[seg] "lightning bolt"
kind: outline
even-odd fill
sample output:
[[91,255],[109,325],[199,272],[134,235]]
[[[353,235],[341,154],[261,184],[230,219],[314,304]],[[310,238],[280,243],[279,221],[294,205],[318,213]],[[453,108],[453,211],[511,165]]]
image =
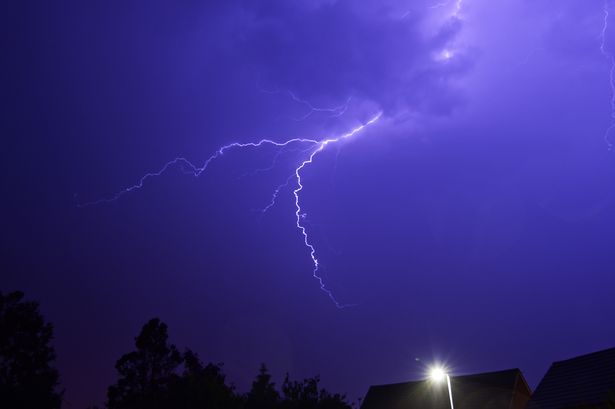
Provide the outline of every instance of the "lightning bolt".
[[[451,16],[459,19],[459,15],[462,9],[464,0],[454,0],[454,10]],[[453,2],[450,0],[449,1],[433,4],[427,7],[429,9],[434,9],[443,8],[448,6]]]
[[613,145],[610,140],[609,136],[611,132],[615,127],[615,57],[611,51],[607,49],[606,42],[606,37],[609,27],[609,18],[610,12],[609,1],[605,0],[603,6],[603,15],[604,13],[603,25],[600,38],[601,38],[600,51],[605,58],[610,62],[609,77],[609,83],[611,90],[610,109],[610,119],[611,123],[605,132],[604,139],[607,144],[609,150],[613,150]]
[[262,209],[260,210],[263,214],[267,212],[270,208],[274,206],[279,195],[281,190],[289,185],[293,177],[295,177],[294,173],[288,177],[285,182],[277,186],[272,195],[270,203]]
[[[213,161],[232,149],[251,148],[259,148],[263,146],[274,146],[282,149],[295,144],[311,146],[306,150],[307,158],[301,161],[292,175],[287,178],[285,182],[277,187],[273,193],[271,201],[262,211],[263,213],[275,205],[278,196],[283,188],[289,185],[293,177],[296,182],[296,187],[293,191],[295,206],[296,226],[303,238],[303,242],[309,253],[313,266],[312,275],[318,282],[320,288],[339,309],[352,306],[338,302],[333,293],[326,285],[323,278],[319,273],[319,262],[316,255],[317,251],[310,238],[304,222],[307,215],[301,208],[300,194],[304,187],[302,177],[303,171],[314,162],[315,157],[329,146],[350,138],[376,122],[382,117],[381,111],[366,122],[344,134],[339,136],[320,140],[304,138],[294,138],[279,142],[269,139],[262,139],[257,142],[240,143],[236,142],[225,145],[221,147],[205,160],[202,166],[197,166],[184,157],[178,157],[166,163],[157,171],[146,173],[133,185],[123,189],[110,197],[76,205],[80,208],[114,202],[127,194],[141,189],[147,180],[161,175],[174,166],[179,166],[184,173],[198,177],[204,172]],[[333,107],[329,112],[342,112]]]
[[347,111],[352,98],[353,97],[348,97],[344,103],[340,105],[331,107],[319,107],[314,105],[309,101],[301,98],[296,94],[290,90],[281,91],[280,89],[268,90],[259,86],[259,90],[264,93],[271,95],[285,93],[295,102],[306,107],[306,113],[298,117],[292,117],[291,119],[298,122],[303,121],[311,117],[312,115],[320,113],[326,113],[331,118],[336,118],[341,116]]
[[185,173],[198,177],[207,169],[211,162],[221,156],[227,151],[234,148],[247,148],[252,147],[257,148],[266,145],[271,145],[279,147],[284,147],[296,143],[304,143],[318,145],[319,141],[314,139],[294,138],[282,142],[278,142],[268,139],[263,139],[257,142],[241,143],[236,142],[225,145],[220,148],[205,161],[203,165],[199,167],[195,165],[190,161],[183,157],[178,157],[166,163],[160,170],[147,173],[139,179],[137,183],[122,190],[110,197],[77,205],[80,207],[84,207],[106,203],[110,203],[116,201],[126,194],[143,188],[145,181],[151,178],[160,176],[165,173],[168,169],[174,165],[180,165]]
[[346,112],[351,101],[351,96],[346,100],[344,104],[337,106],[329,108],[325,108],[317,107],[313,106],[309,101],[302,99],[298,97],[291,91],[287,91],[291,98],[296,102],[305,105],[308,109],[306,114],[299,118],[292,118],[296,121],[300,121],[304,120],[308,118],[312,115],[316,113],[327,113],[333,118],[342,116]]
[[332,292],[325,285],[322,276],[318,275],[319,265],[318,259],[316,256],[316,250],[313,244],[311,244],[306,228],[301,221],[305,218],[307,214],[303,212],[300,203],[300,198],[299,194],[304,188],[302,182],[301,171],[312,163],[317,154],[323,151],[329,145],[351,137],[362,130],[366,127],[376,122],[380,119],[382,112],[380,112],[364,124],[354,129],[347,133],[337,137],[320,141],[317,148],[311,153],[309,157],[305,160],[296,168],[295,173],[297,183],[297,187],[293,192],[295,197],[296,217],[296,225],[303,235],[305,245],[309,250],[313,265],[313,277],[319,282],[321,290],[326,293],[338,308],[345,308],[353,305],[345,304],[341,304],[337,301]]

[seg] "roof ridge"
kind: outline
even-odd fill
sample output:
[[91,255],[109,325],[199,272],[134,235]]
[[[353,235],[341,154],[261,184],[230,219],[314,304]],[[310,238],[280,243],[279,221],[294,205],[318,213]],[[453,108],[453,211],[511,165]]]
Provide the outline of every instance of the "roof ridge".
[[518,368],[510,368],[508,369],[491,371],[487,372],[473,373],[469,374],[451,375],[451,378],[462,377],[477,376],[490,375],[499,373],[512,372],[520,372],[522,371]]
[[612,348],[608,348],[588,353],[557,361],[553,361],[552,365],[555,364],[560,363],[577,360],[581,359],[585,359],[592,356],[593,355],[597,355],[602,354],[607,352],[611,352],[615,353],[615,347],[610,347]]
[[[493,371],[467,374],[453,375],[449,375],[451,379],[455,379],[475,377],[481,377],[510,372],[516,372],[522,374],[521,370],[518,368],[511,368],[509,369],[499,370]],[[391,383],[379,384],[370,385],[370,387],[383,387],[398,386],[424,382],[429,379],[427,378],[423,379],[413,380],[408,381],[396,382]]]

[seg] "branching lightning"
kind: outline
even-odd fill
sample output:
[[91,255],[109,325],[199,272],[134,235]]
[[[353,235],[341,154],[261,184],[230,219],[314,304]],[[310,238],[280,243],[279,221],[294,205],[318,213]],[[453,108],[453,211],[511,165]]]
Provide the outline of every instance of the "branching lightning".
[[606,37],[609,27],[609,21],[610,13],[609,0],[605,0],[603,6],[604,19],[600,38],[601,38],[600,50],[603,56],[610,62],[609,77],[609,83],[611,90],[611,94],[610,105],[611,109],[610,114],[611,122],[605,133],[604,138],[609,150],[612,150],[613,146],[609,136],[611,132],[615,127],[615,57],[612,52],[606,47]]
[[276,204],[276,201],[279,195],[281,190],[289,185],[295,174],[293,173],[287,178],[285,182],[277,186],[272,195],[270,203],[262,209],[260,210],[263,214],[265,213]]
[[[302,237],[312,263],[312,277],[317,280],[319,287],[338,308],[351,306],[339,302],[325,282],[320,272],[321,268],[315,245],[309,234],[306,224],[307,214],[302,207],[301,194],[304,189],[304,173],[309,166],[313,164],[317,156],[331,145],[335,145],[344,140],[352,137],[380,120],[383,112],[379,112],[366,122],[344,134],[324,139],[294,138],[281,141],[262,139],[256,142],[234,142],[220,147],[199,166],[184,157],[177,157],[164,164],[159,170],[146,173],[136,183],[121,190],[109,197],[78,204],[78,208],[115,202],[129,193],[142,189],[148,180],[160,176],[173,167],[177,167],[185,174],[198,177],[205,172],[211,163],[229,151],[237,149],[258,148],[270,146],[279,148],[268,167],[254,170],[246,175],[272,170],[283,153],[292,150],[298,152],[301,158],[291,175],[286,178],[284,182],[276,187],[268,204],[258,211],[264,214],[275,205],[277,200],[284,189],[291,186],[295,209],[295,225]],[[291,90],[266,90],[259,87],[260,91],[270,94],[284,94],[306,109],[301,115],[292,119],[296,121],[306,120],[318,114],[333,118],[341,117],[347,112],[351,101],[351,96],[341,104],[330,107],[321,107],[301,98]],[[441,0],[428,9],[447,8],[449,18],[462,19],[464,0]],[[605,2],[605,26],[603,32],[603,43],[601,49],[613,64],[611,71],[611,86],[613,90],[612,108],[612,116],[615,121],[615,58],[606,50],[604,36],[607,28],[608,10]],[[444,60],[450,59],[453,53],[449,50],[443,50]],[[607,133],[615,126],[614,122]]]
[[348,307],[349,305],[340,304],[336,299],[331,291],[326,287],[322,278],[318,273],[319,263],[316,254],[316,249],[310,241],[306,228],[301,222],[307,215],[303,212],[300,205],[300,198],[299,194],[304,188],[302,183],[301,172],[304,168],[312,163],[316,155],[324,150],[328,145],[336,143],[341,140],[349,138],[361,131],[366,127],[378,121],[382,113],[380,112],[366,123],[354,129],[347,133],[337,137],[320,141],[317,148],[311,153],[309,157],[305,160],[296,168],[295,173],[297,183],[297,187],[293,192],[295,197],[296,217],[296,226],[301,232],[304,238],[304,244],[310,250],[310,254],[313,264],[313,277],[317,279],[320,285],[320,289],[325,292],[338,308]]
[[259,86],[259,90],[267,94],[278,94],[282,93],[286,94],[295,102],[306,107],[306,113],[298,117],[292,117],[291,119],[298,122],[303,121],[318,113],[328,114],[329,118],[336,118],[341,116],[347,112],[350,103],[353,97],[348,97],[344,103],[333,107],[321,107],[313,105],[310,101],[301,98],[296,94],[290,90],[283,91],[278,89],[274,90],[268,90]]
[[[301,206],[300,193],[304,188],[302,173],[326,147],[352,137],[377,121],[381,118],[382,112],[379,112],[367,122],[340,136],[318,140],[306,138],[294,138],[279,142],[268,139],[262,139],[257,142],[240,143],[236,142],[225,145],[221,147],[205,160],[202,166],[197,166],[184,157],[178,157],[168,162],[157,171],[147,173],[138,180],[135,184],[124,189],[107,198],[80,204],[77,207],[83,207],[114,202],[129,193],[142,188],[147,180],[161,175],[174,166],[179,166],[184,173],[198,177],[207,169],[211,162],[218,158],[231,149],[252,148],[257,148],[267,145],[278,147],[283,149],[291,145],[306,145],[310,147],[305,150],[307,157],[298,164],[293,174],[288,177],[285,182],[277,187],[274,192],[270,203],[260,211],[264,213],[274,205],[282,189],[290,184],[294,177],[297,186],[293,191],[295,207],[296,226],[303,237],[303,241],[308,250],[313,266],[312,275],[318,282],[320,288],[338,308],[344,308],[351,305],[338,302],[333,293],[325,284],[323,278],[319,273],[319,263],[316,249],[310,238],[304,222],[307,215]],[[345,106],[332,108],[325,111],[340,116],[346,110]],[[312,113],[326,110],[309,105]],[[274,165],[280,153],[279,151],[274,160]],[[292,92],[291,97],[296,98]]]
[[316,107],[309,102],[298,97],[291,91],[287,91],[290,96],[294,101],[304,105],[309,109],[306,114],[299,118],[292,118],[296,121],[301,121],[306,119],[316,113],[328,113],[330,117],[334,118],[342,116],[347,110],[352,98],[350,97],[342,104],[338,106],[327,108]]
[[144,186],[144,182],[149,179],[155,177],[160,176],[168,170],[172,165],[181,165],[184,173],[193,175],[196,177],[200,176],[208,167],[213,160],[216,159],[232,148],[246,148],[253,147],[257,148],[266,145],[271,145],[280,147],[284,147],[296,143],[300,143],[317,145],[320,143],[318,140],[301,138],[294,138],[282,142],[278,142],[268,139],[263,139],[257,142],[241,143],[232,143],[221,147],[205,161],[203,165],[199,167],[195,165],[190,161],[183,157],[178,157],[168,162],[158,171],[146,173],[137,183],[122,190],[110,197],[101,199],[96,201],[88,202],[77,205],[83,207],[105,203],[109,203],[114,202],[126,194],[140,189]]

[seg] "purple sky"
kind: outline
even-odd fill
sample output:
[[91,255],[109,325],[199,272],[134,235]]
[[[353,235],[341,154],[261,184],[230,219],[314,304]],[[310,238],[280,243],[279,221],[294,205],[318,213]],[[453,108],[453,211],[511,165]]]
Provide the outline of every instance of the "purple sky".
[[[230,380],[245,391],[262,361],[268,363],[279,382],[286,371],[296,378],[320,374],[326,387],[360,398],[370,385],[423,377],[423,361],[444,360],[457,374],[520,367],[533,388],[552,361],[615,345],[615,318],[615,157],[604,134],[611,124],[611,50],[615,51],[615,5],[598,0],[471,0],[429,0],[112,1],[95,3],[69,0],[61,2],[15,2],[1,6],[3,69],[2,169],[1,292],[19,289],[40,302],[45,315],[55,325],[58,362],[67,401],[77,408],[104,401],[106,386],[115,380],[114,361],[132,348],[132,340],[146,320],[157,315],[169,325],[173,343],[195,349],[205,361],[224,362]],[[279,193],[276,205],[262,215],[272,193],[306,157],[305,146],[292,146],[278,155],[273,169],[268,170],[278,151],[270,147],[228,150],[196,179],[177,166],[112,203],[78,209],[77,204],[112,196],[179,155],[199,166],[221,146],[233,142],[335,137],[361,124],[380,111],[380,121],[352,138],[326,148],[302,174],[304,223],[317,252],[323,278],[340,302],[358,305],[339,311],[312,277],[312,261],[295,224],[294,181]],[[605,25],[605,7],[613,9],[612,29]]]

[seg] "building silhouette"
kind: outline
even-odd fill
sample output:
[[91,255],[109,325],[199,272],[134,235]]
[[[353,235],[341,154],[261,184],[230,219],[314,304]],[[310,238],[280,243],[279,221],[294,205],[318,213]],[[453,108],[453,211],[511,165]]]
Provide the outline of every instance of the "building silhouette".
[[[519,368],[502,371],[450,377],[452,397],[455,409],[524,409],[530,397],[530,390]],[[430,380],[422,380],[395,384],[371,386],[362,404],[360,409],[451,409],[447,382],[437,382]]]
[[615,348],[612,348],[553,363],[537,387],[526,409],[615,409]]

